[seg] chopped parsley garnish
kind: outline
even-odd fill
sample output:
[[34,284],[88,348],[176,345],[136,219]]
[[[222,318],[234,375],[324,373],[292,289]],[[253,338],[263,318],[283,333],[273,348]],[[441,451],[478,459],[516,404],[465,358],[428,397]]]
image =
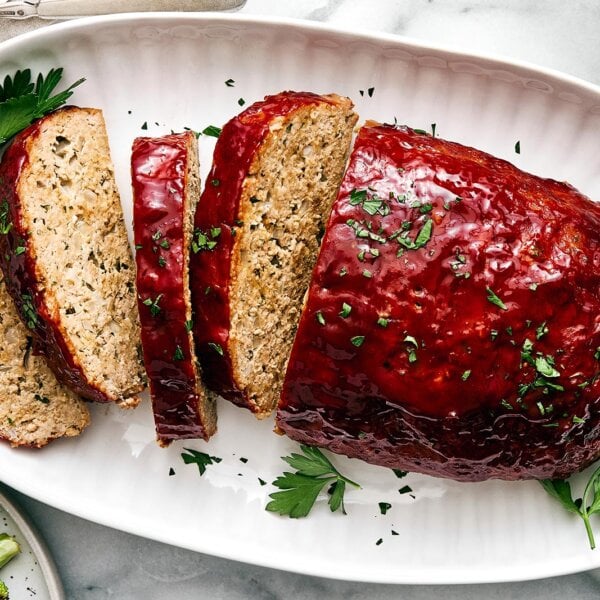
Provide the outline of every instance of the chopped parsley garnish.
[[38,316],[35,307],[33,303],[33,298],[31,294],[24,294],[21,296],[22,302],[22,309],[26,322],[28,329],[35,329],[38,324]]
[[360,190],[351,190],[349,203],[353,206],[360,205],[365,212],[372,216],[378,214],[384,216],[388,215],[390,213],[390,209],[387,203],[376,195],[374,193],[369,197],[366,189]]
[[244,98],[240,97],[237,102],[239,106],[244,106],[246,102]]
[[400,245],[409,250],[416,250],[425,246],[430,239],[432,234],[433,222],[431,219],[427,219],[421,228],[413,241],[408,236],[408,230],[401,234],[396,239]]
[[432,123],[431,125],[432,137],[435,137],[436,135],[436,123]]
[[532,291],[536,291],[538,287],[538,283],[534,283],[536,282],[529,284],[529,289]]
[[388,510],[393,506],[390,503],[386,502],[379,502],[378,504],[380,512],[382,515],[386,515]]
[[487,295],[488,293],[487,299],[488,301],[503,310],[508,310],[508,309],[504,302],[493,292],[489,286],[487,286],[486,289]]
[[192,331],[193,327],[193,320],[189,319],[191,320],[186,320],[185,325],[186,332],[188,332]]
[[379,317],[377,321],[377,325],[384,328],[388,326],[389,322],[389,318]]
[[535,359],[535,367],[539,374],[547,378],[553,378],[560,377],[560,373],[553,365],[553,361],[550,356],[537,356]]
[[211,456],[206,453],[187,448],[183,448],[187,453],[182,453],[181,456],[185,464],[197,464],[199,471],[201,477],[204,474],[208,465],[219,463],[223,460],[219,457]]
[[590,516],[595,513],[600,513],[600,466],[592,474],[585,487],[582,497],[576,500],[573,500],[571,489],[569,481],[563,480],[545,480],[539,481],[547,493],[561,503],[566,510],[577,515],[583,520],[591,549],[595,549],[595,541],[593,531],[590,522]]
[[14,135],[28,126],[35,120],[55,110],[66,103],[73,93],[73,89],[82,83],[84,79],[80,79],[63,91],[53,96],[52,94],[62,78],[63,68],[53,69],[49,71],[45,77],[40,73],[34,83],[31,78],[31,69],[17,70],[13,77],[7,75],[0,87],[0,144],[4,144]]
[[163,296],[163,294],[159,294],[154,300],[150,297],[143,300],[143,304],[149,307],[152,316],[157,316],[161,312],[161,308],[159,305],[160,300]]
[[526,363],[535,368],[536,374],[534,381],[528,384],[521,384],[519,387],[519,395],[522,399],[531,389],[542,389],[547,393],[554,391],[564,391],[564,387],[551,380],[560,377],[560,373],[555,367],[555,363],[554,358],[550,355],[544,355],[538,352],[534,357],[534,346],[532,340],[526,339],[523,344],[521,351],[521,360]]
[[367,93],[369,97],[372,97],[374,92],[375,87],[370,87],[369,89],[368,87]]
[[352,310],[351,306],[345,302],[342,305],[342,309],[339,313],[339,316],[343,318],[347,318],[350,314]]
[[147,130],[148,128],[148,124],[146,120],[141,126],[142,131],[143,130]]
[[158,265],[162,268],[164,268],[166,266],[167,262],[164,258],[165,257],[160,256],[158,259]]
[[0,234],[5,235],[10,231],[13,225],[9,218],[9,204],[5,199],[0,206]]
[[545,320],[537,329],[536,327],[536,339],[539,340],[545,335],[549,332],[549,330],[546,324]]
[[409,363],[413,363],[417,361],[417,357],[416,350],[420,347],[417,341],[412,335],[406,335],[403,341],[410,346],[414,346],[408,349],[408,357]]
[[172,468],[174,467],[170,467],[168,474],[170,476],[174,476],[176,474],[174,469]]
[[400,479],[403,478],[409,474],[407,473],[409,472],[398,469],[392,469],[392,470],[396,477]]
[[15,256],[18,256],[25,253],[26,252],[26,248],[24,240],[20,240],[18,246],[16,247],[14,252]]
[[520,141],[517,141],[515,144],[515,153],[520,154],[521,150]]
[[351,338],[351,342],[355,347],[359,347],[364,343],[365,337],[364,335],[358,335],[360,336],[355,336]]
[[572,418],[572,422],[575,424],[578,424],[585,423],[586,420],[577,416],[573,416]]
[[213,125],[209,125],[209,126],[202,130],[202,134],[208,136],[217,138],[220,136],[222,129]]
[[462,373],[461,378],[463,381],[467,381],[468,380],[470,376],[472,371],[469,369],[470,370],[466,370]]
[[402,494],[410,493],[413,491],[411,487],[407,485],[399,489],[399,493]]
[[208,342],[208,346],[218,353],[220,356],[224,356],[224,352],[223,349],[220,344],[212,342]]
[[184,352],[183,352],[182,348],[178,345],[177,345],[173,356],[173,360],[178,361],[184,360],[185,358]]
[[221,232],[221,228],[214,227],[209,230],[209,232],[204,232],[200,229],[195,229],[193,234],[191,247],[193,252],[196,254],[200,251],[211,251],[216,247],[218,242],[217,239]]
[[370,270],[366,269],[364,269],[362,273],[363,277],[370,278],[372,278],[372,273]]
[[46,405],[50,403],[50,399],[47,397],[36,393],[35,395],[34,393],[34,399],[39,402]]
[[311,446],[301,445],[302,454],[295,453],[281,458],[296,472],[285,472],[274,481],[273,485],[281,490],[270,494],[271,501],[266,505],[266,510],[294,518],[300,518],[305,517],[309,514],[322,490],[328,485],[329,498],[328,503],[332,513],[341,508],[342,513],[346,514],[343,502],[344,495],[347,484],[360,490],[360,485],[342,475],[320,449]]
[[232,78],[229,79],[225,81],[225,85],[228,87],[234,87],[235,83],[235,82]]
[[324,317],[321,311],[318,311],[315,316],[315,317],[317,321],[320,325],[325,326],[326,324],[325,318]]

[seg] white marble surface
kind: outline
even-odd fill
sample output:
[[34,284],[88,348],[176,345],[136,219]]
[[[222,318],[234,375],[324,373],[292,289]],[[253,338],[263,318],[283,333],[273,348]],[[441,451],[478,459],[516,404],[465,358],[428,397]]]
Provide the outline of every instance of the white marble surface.
[[[390,586],[350,583],[309,577],[240,564],[163,545],[87,522],[58,511],[19,494],[14,494],[41,530],[54,554],[63,578],[69,600],[94,600],[117,598],[124,600],[141,600],[209,598],[213,599],[362,598],[367,596],[373,600],[398,598],[419,600],[432,598],[478,600],[525,598],[545,600],[561,599],[592,600],[600,597],[600,570],[541,581],[491,585],[445,587],[423,586]],[[600,85],[600,3],[593,0],[415,0],[248,0],[242,13],[313,19],[338,25],[400,34],[466,51],[493,53],[561,70]],[[0,41],[46,23],[31,21],[0,23]]]

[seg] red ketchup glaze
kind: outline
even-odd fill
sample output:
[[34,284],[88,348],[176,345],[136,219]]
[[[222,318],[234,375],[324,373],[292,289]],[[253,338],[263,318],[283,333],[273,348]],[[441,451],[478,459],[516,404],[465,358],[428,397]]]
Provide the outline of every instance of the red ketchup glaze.
[[134,233],[136,248],[138,307],[140,315],[144,363],[149,379],[158,441],[166,444],[175,439],[207,437],[200,421],[198,383],[193,365],[194,355],[190,333],[186,327],[187,316],[184,290],[188,284],[187,251],[183,246],[184,200],[188,154],[188,136],[195,135],[189,132],[156,138],[138,138],[134,141],[131,162],[134,203]]
[[289,363],[277,419],[278,427],[291,438],[385,466],[474,482],[492,477],[507,479],[564,477],[586,466],[600,455],[600,351],[600,208],[569,185],[527,174],[506,162],[476,150],[401,128],[371,125],[360,132],[341,191],[332,212]]
[[[45,292],[36,275],[36,257],[29,243],[30,235],[22,219],[21,202],[18,191],[19,179],[29,164],[30,148],[44,127],[45,119],[42,118],[18,134],[7,149],[0,164],[0,266],[6,281],[7,290],[13,299],[20,316],[33,339],[33,347],[36,354],[43,355],[57,380],[85,399],[100,402],[108,402],[112,400],[87,380],[78,364],[74,359],[71,349],[61,333],[58,319],[50,313],[46,305]],[[65,107],[60,111],[69,111],[70,107]]]
[[[310,93],[296,92],[282,92],[254,104],[226,124],[223,128],[216,145],[211,170],[195,214],[195,228],[208,236],[208,240],[217,243],[210,249],[204,247],[191,256],[190,279],[194,312],[194,336],[205,382],[209,388],[241,406],[248,406],[243,392],[237,386],[234,378],[229,349],[230,314],[229,289],[235,233],[242,225],[240,199],[245,179],[250,172],[256,154],[269,132],[270,126],[277,117],[284,118],[304,106],[329,102],[328,98]],[[210,232],[212,228],[221,229],[218,238],[212,239]]]

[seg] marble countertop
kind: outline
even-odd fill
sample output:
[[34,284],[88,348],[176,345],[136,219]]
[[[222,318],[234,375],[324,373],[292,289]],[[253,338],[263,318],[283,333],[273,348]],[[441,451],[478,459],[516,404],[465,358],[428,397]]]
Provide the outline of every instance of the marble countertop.
[[[320,598],[423,599],[435,598],[470,600],[512,599],[547,600],[566,597],[580,600],[597,599],[600,595],[600,570],[538,581],[502,584],[445,587],[427,586],[391,586],[343,582],[305,576],[242,564],[167,546],[91,523],[66,514],[16,492],[15,497],[31,516],[47,541],[59,567],[69,600],[99,600],[104,599],[141,600],[209,598],[233,600],[238,599]],[[390,0],[306,0],[291,2],[276,0],[248,0],[241,13],[261,15],[276,15],[315,20],[339,25],[404,35],[466,51],[489,53],[514,58],[557,69],[600,85],[600,4],[595,0]],[[0,41],[46,24],[37,20],[0,23]]]

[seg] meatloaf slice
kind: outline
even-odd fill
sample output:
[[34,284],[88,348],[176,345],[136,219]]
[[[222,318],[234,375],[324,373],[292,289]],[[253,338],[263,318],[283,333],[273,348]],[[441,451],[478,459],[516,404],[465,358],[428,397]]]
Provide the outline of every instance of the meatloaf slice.
[[59,384],[42,357],[34,355],[31,351],[32,341],[27,329],[21,322],[1,276],[0,278],[0,439],[4,439],[14,446],[42,447],[53,439],[79,435],[89,423],[89,415],[85,402]]
[[291,438],[388,467],[469,481],[488,479],[564,478],[600,457],[600,207],[567,184],[533,176],[483,152],[401,127],[370,125],[360,131],[338,199],[332,211],[289,362],[277,418],[278,427]]
[[114,401],[126,407],[137,405],[137,393],[144,388],[144,376],[140,347],[140,333],[135,297],[135,268],[126,233],[120,201],[115,182],[103,117],[100,110],[69,107],[55,112],[39,120],[18,135],[7,150],[0,165],[0,265],[5,276],[7,288],[34,340],[36,351],[44,355],[59,380],[84,398],[101,402]]
[[204,392],[196,359],[192,330],[192,315],[189,284],[189,261],[194,212],[200,193],[197,139],[193,133],[188,132],[156,138],[138,138],[134,141],[132,156],[132,177],[134,197],[134,228],[136,248],[138,305],[142,327],[142,341],[145,365],[150,385],[158,442],[165,447],[175,439],[196,438],[208,439],[216,430],[216,407],[213,399]]
[[196,213],[191,272],[192,297],[196,316],[194,332],[207,384],[210,388],[261,417],[269,415],[277,403],[283,374],[326,219],[342,176],[356,119],[351,100],[334,95],[320,96],[309,93],[284,92],[256,103],[225,125],[216,145],[213,163]]

